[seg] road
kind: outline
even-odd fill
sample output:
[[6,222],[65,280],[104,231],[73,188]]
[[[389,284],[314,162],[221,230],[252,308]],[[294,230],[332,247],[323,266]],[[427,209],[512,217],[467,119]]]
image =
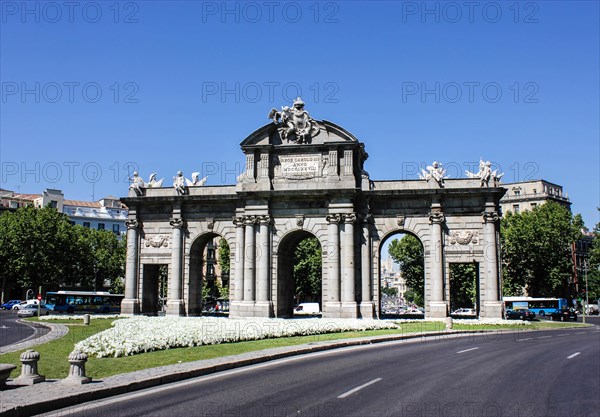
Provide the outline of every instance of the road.
[[95,402],[49,414],[55,416],[215,416],[310,416],[345,416],[446,417],[507,416],[530,417],[597,416],[600,408],[600,328],[547,331],[520,331],[479,336],[447,337],[430,341],[398,342],[336,350],[286,359],[194,379]]
[[[24,340],[33,336],[36,331],[33,324],[24,324],[17,315],[17,311],[5,310],[0,310],[0,347],[7,346]],[[49,331],[48,327],[38,326],[37,335],[41,336]]]

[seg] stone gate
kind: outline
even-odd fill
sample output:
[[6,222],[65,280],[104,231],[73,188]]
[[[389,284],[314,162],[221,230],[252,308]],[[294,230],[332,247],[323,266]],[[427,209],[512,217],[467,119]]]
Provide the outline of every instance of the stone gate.
[[463,179],[446,179],[440,164],[433,163],[419,180],[376,181],[363,168],[368,156],[363,143],[343,128],[325,120],[317,121],[310,118],[301,101],[296,99],[294,107],[271,111],[272,122],[251,133],[240,145],[247,162],[235,185],[206,186],[196,173],[190,181],[179,172],[172,187],[165,187],[153,176],[147,184],[135,174],[128,197],[121,199],[129,208],[125,294],[121,311],[126,314],[157,314],[158,266],[168,266],[168,292],[167,315],[199,315],[202,310],[201,294],[202,252],[207,243],[218,235],[226,240],[230,248],[230,317],[287,317],[293,314],[293,252],[298,242],[309,236],[317,237],[322,247],[322,309],[324,317],[378,318],[381,313],[379,252],[382,242],[394,233],[403,232],[416,236],[424,246],[425,270],[425,317],[446,317],[449,312],[450,263],[474,263],[477,268],[478,313],[480,317],[502,317],[499,272],[499,201],[505,191],[488,165],[481,163],[480,172]]

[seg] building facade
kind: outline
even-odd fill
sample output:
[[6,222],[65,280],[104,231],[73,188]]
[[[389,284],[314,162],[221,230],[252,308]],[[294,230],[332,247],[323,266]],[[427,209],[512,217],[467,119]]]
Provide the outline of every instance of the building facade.
[[530,210],[548,201],[553,201],[567,207],[570,211],[571,203],[568,197],[563,191],[563,187],[559,185],[543,180],[526,181],[510,183],[502,183],[503,187],[507,189],[506,193],[500,201],[502,213],[506,213],[511,212],[518,213],[522,211]]
[[275,109],[269,115],[274,121],[251,134],[240,144],[246,160],[245,170],[234,185],[206,186],[178,177],[173,187],[155,187],[137,180],[131,186],[128,197],[121,199],[129,208],[127,242],[126,289],[121,311],[130,314],[157,314],[158,269],[165,264],[169,272],[167,315],[198,315],[202,310],[203,254],[208,243],[219,237],[226,240],[230,248],[230,317],[290,317],[293,313],[293,252],[298,243],[308,237],[317,237],[322,248],[322,309],[324,317],[379,317],[381,310],[380,296],[382,282],[379,261],[382,242],[398,232],[414,234],[421,242],[425,253],[425,317],[446,317],[449,312],[449,269],[451,263],[475,263],[478,269],[478,313],[480,317],[501,317],[499,270],[499,202],[505,191],[494,182],[485,188],[479,179],[446,179],[436,162],[421,180],[377,181],[371,179],[363,167],[367,156],[364,144],[346,130],[328,121],[314,121],[296,102],[292,114],[282,117]]

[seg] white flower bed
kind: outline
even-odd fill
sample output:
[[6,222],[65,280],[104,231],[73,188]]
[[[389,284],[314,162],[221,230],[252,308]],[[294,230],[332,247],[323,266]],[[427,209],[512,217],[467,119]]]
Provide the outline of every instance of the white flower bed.
[[[40,316],[40,320],[44,321],[61,320],[83,320],[85,315],[75,315],[69,314],[71,315],[54,315]],[[117,314],[90,314],[91,319],[113,319],[125,317],[129,317],[129,316]]]
[[361,319],[301,319],[295,320],[258,318],[246,319],[203,317],[135,317],[115,321],[112,328],[96,334],[76,344],[75,349],[96,357],[117,357],[131,355],[138,353],[181,347],[186,347],[271,338],[341,332],[399,328],[397,324],[389,321]]

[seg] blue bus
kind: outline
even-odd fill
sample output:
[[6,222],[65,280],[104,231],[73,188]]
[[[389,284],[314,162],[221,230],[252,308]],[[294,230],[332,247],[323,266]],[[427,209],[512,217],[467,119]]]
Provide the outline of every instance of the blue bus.
[[120,313],[120,304],[125,295],[119,294],[113,294],[103,291],[91,292],[93,291],[59,291],[55,292],[46,292],[46,306],[51,310],[56,312],[77,313]]
[[505,306],[505,310],[509,310],[529,309],[539,316],[545,316],[568,307],[568,303],[566,299],[562,298],[540,298],[517,296],[505,296],[503,299]]

